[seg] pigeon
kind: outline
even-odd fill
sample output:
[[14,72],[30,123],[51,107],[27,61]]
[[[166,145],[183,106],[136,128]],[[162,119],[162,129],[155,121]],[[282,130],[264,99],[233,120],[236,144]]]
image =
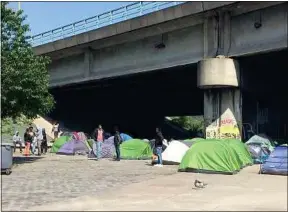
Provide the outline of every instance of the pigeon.
[[196,179],[194,183],[194,186],[197,188],[205,188],[207,184]]

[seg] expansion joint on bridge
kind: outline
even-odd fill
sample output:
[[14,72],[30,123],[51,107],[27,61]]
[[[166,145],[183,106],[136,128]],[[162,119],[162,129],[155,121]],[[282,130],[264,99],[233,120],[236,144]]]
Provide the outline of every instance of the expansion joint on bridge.
[[92,66],[93,62],[92,64],[93,59],[92,50],[89,46],[86,50],[85,48],[84,55],[84,78],[88,78],[90,77],[91,69],[92,71]]

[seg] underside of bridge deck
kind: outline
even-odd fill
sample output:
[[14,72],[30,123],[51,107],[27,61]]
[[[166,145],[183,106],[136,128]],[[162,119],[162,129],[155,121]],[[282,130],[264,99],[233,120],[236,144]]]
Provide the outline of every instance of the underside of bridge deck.
[[197,66],[195,64],[151,72],[143,74],[138,74],[122,77],[97,81],[71,87],[64,87],[51,90],[56,100],[56,108],[50,115],[53,119],[60,120],[64,123],[67,128],[83,130],[90,133],[96,125],[101,123],[107,131],[111,131],[114,125],[118,125],[124,131],[138,137],[148,136],[153,136],[155,132],[155,127],[162,124],[165,116],[198,115],[203,115],[203,94],[201,89],[197,88]]

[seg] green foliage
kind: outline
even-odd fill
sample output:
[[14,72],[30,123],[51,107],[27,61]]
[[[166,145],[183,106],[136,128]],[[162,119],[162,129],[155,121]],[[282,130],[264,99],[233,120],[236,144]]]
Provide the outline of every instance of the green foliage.
[[181,116],[179,117],[171,117],[172,121],[173,122],[178,125],[187,130],[193,132],[203,132],[204,126],[204,120],[202,116]]
[[32,121],[32,119],[27,118],[23,115],[20,115],[20,116],[13,120],[12,118],[5,118],[0,121],[2,121],[1,125],[1,134],[4,135],[8,135],[12,136],[15,132],[15,128],[14,127],[22,126],[27,127]]
[[54,105],[54,101],[52,95],[48,92],[49,78],[47,66],[50,62],[50,59],[46,57],[34,55],[33,50],[28,40],[27,34],[29,31],[29,26],[23,23],[27,17],[23,15],[23,11],[16,12],[7,7],[7,2],[1,2],[1,81],[1,87],[2,91],[1,96],[1,118],[13,117],[11,118],[21,117],[22,114],[30,118],[36,117],[37,114],[44,115],[50,112]]

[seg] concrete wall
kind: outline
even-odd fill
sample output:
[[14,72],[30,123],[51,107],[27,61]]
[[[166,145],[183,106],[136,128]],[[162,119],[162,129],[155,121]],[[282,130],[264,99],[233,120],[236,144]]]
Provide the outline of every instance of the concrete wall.
[[59,82],[71,79],[80,78],[78,77],[82,78],[84,73],[84,64],[85,66],[84,59],[84,54],[80,54],[78,55],[74,55],[66,58],[62,58],[58,60],[54,60],[49,67],[50,79],[52,83],[55,82]]
[[[231,46],[228,55],[233,56],[238,56],[244,54],[248,54],[272,50],[275,50],[288,47],[288,21],[288,4],[286,3],[284,4],[278,5],[255,11],[247,13],[234,16],[231,17]],[[255,21],[261,22],[262,26],[258,29],[254,27]]]
[[163,34],[163,39],[166,46],[164,49],[158,49],[153,46],[161,42],[162,36],[160,35],[148,37],[144,39],[132,42],[120,44],[114,46],[93,50],[87,50],[84,54],[80,54],[56,60],[54,60],[49,68],[51,76],[51,83],[52,85],[72,82],[76,80],[79,81],[85,81],[91,79],[99,79],[107,77],[112,77],[127,74],[143,72],[152,70],[193,63],[199,61],[203,56],[203,24],[197,24],[199,25],[192,26],[179,30]]
[[163,35],[164,42],[166,46],[165,49],[158,49],[153,47],[158,43],[161,42],[161,36],[154,36],[138,41],[118,45],[97,50],[93,52],[93,61],[92,76],[102,77],[106,77],[146,71],[154,69],[160,69],[185,64],[197,62],[203,56],[203,32],[202,25],[198,25],[171,32]]

